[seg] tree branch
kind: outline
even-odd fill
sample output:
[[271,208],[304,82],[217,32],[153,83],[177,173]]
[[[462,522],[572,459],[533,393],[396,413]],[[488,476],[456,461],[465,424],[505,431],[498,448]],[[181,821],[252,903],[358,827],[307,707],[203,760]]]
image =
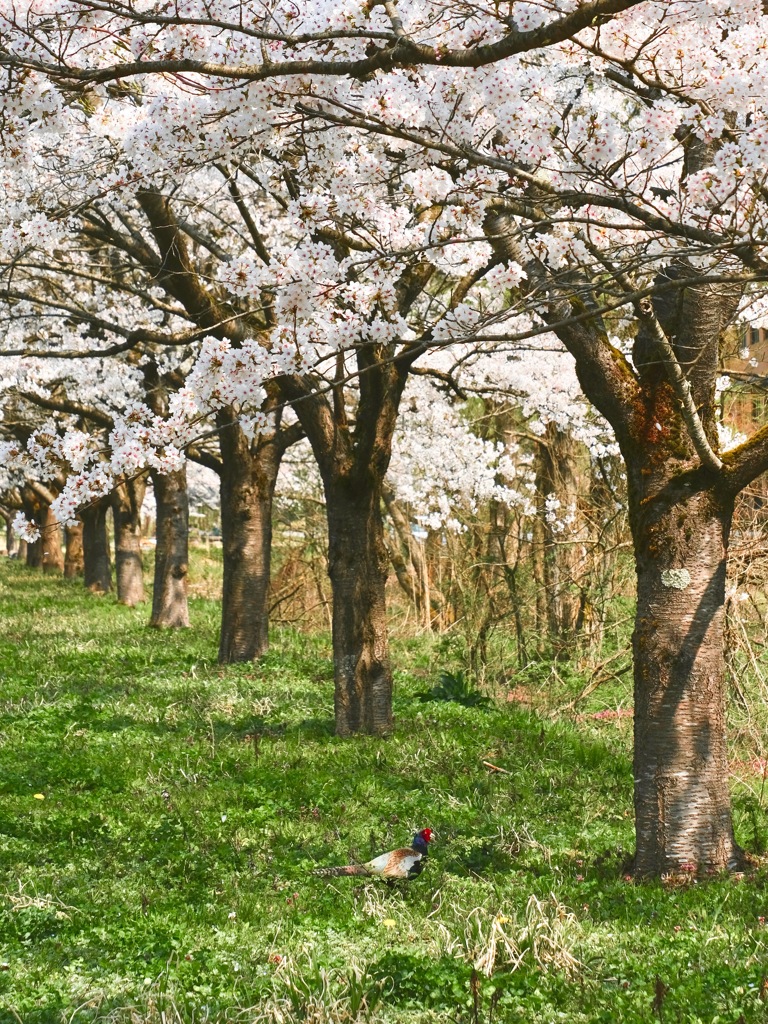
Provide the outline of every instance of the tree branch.
[[[574,10],[534,29],[523,31],[516,29],[512,17],[506,22],[513,27],[498,40],[492,43],[444,50],[429,43],[419,43],[404,35],[385,35],[386,44],[363,59],[329,60],[310,58],[301,60],[265,61],[259,64],[229,65],[224,63],[186,58],[176,59],[134,60],[105,67],[86,68],[69,65],[62,57],[59,61],[45,61],[22,56],[0,48],[0,66],[37,71],[52,79],[68,83],[99,84],[153,74],[198,75],[238,81],[260,81],[273,78],[312,75],[335,77],[365,78],[377,71],[420,65],[477,68],[517,54],[554,45],[570,38],[575,34],[640,4],[644,0],[591,0],[580,5]],[[275,34],[278,40],[293,46],[302,36]],[[142,17],[129,9],[123,12],[127,22],[142,23]],[[314,36],[311,41],[337,38],[329,33]],[[36,37],[33,32],[16,25],[22,35]],[[362,38],[382,38],[380,33],[366,32]],[[199,23],[219,27],[215,20],[200,19]],[[93,4],[82,4],[85,13],[97,9]],[[243,27],[236,25],[231,29],[239,33]],[[352,34],[345,32],[342,38]]]
[[679,402],[682,416],[692,443],[703,466],[715,470],[720,470],[724,464],[712,448],[708,440],[691,393],[691,384],[682,369],[673,348],[656,317],[650,299],[645,299],[638,302],[638,314],[653,340],[670,383]]
[[16,391],[19,396],[32,404],[44,409],[61,412],[81,417],[107,429],[112,429],[114,425],[113,417],[91,406],[84,405],[65,399],[46,398],[35,394],[22,391]]

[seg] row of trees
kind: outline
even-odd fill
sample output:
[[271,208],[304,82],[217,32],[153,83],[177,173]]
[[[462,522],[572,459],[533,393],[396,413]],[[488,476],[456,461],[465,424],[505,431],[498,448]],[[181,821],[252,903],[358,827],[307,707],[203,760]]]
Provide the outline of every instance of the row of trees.
[[[327,508],[338,732],[387,732],[391,726],[391,678],[384,611],[386,549],[381,515],[385,479],[408,377],[427,369],[451,385],[474,351],[492,350],[498,363],[508,346],[536,346],[556,385],[558,351],[568,350],[585,395],[611,426],[625,465],[638,588],[634,638],[636,870],[644,876],[693,864],[703,870],[738,867],[742,857],[732,833],[725,740],[724,603],[729,534],[736,496],[768,467],[768,426],[726,452],[718,439],[716,388],[723,335],[735,316],[763,296],[768,132],[765,13],[757,0],[656,3],[645,0],[592,0],[483,7],[461,3],[271,3],[263,7],[213,0],[185,5],[86,0],[62,6],[39,0],[21,16],[11,2],[0,6],[0,61],[5,79],[3,174],[11,191],[3,229],[7,298],[21,358],[121,355],[125,387],[113,411],[107,450],[82,437],[76,424],[62,435],[35,431],[24,452],[45,478],[64,461],[73,471],[53,507],[62,520],[144,465],[168,481],[209,428],[216,431],[230,559],[258,540],[242,524],[244,488],[271,499],[273,454],[303,431],[319,468]],[[51,317],[69,328],[55,337],[46,337]],[[269,516],[245,520],[264,533]]]
[[[141,594],[136,556],[138,513],[144,486],[142,469],[148,461],[157,504],[158,534],[152,625],[188,625],[185,599],[187,511],[180,448],[220,476],[224,572],[220,661],[256,658],[266,650],[273,496],[280,464],[289,447],[305,436],[320,472],[327,514],[337,692],[336,722],[339,733],[386,732],[391,728],[391,686],[384,591],[389,564],[382,519],[383,490],[401,398],[416,355],[426,355],[417,343],[365,345],[333,357],[329,371],[280,374],[263,383],[247,362],[256,355],[250,333],[268,330],[269,305],[255,312],[215,283],[217,276],[230,275],[245,228],[252,223],[249,249],[270,258],[253,217],[267,205],[261,190],[242,186],[215,168],[223,194],[210,200],[195,222],[175,211],[192,205],[209,172],[189,176],[189,197],[178,187],[173,198],[141,190],[134,196],[91,200],[45,260],[8,259],[10,335],[18,337],[16,377],[9,376],[9,399],[69,418],[36,426],[28,416],[17,436],[38,459],[39,476],[47,483],[53,468],[62,475],[62,460],[84,465],[83,473],[62,480],[62,493],[33,519],[41,525],[85,507],[93,518],[100,554],[88,584],[105,587],[108,570],[103,516],[111,503],[116,509],[117,595],[130,603]],[[457,396],[484,391],[490,379],[503,392],[527,393],[523,379],[532,369],[518,358],[505,367],[506,355],[500,348],[487,355],[466,344],[460,353],[436,354],[423,370]],[[481,444],[474,463],[464,462],[430,483],[423,500],[451,488],[456,496],[473,491],[479,473],[494,476],[493,453]],[[420,262],[396,279],[398,312],[402,317],[419,301],[433,301],[425,290],[434,270]],[[560,366],[560,405],[536,418],[585,421],[571,366]],[[433,430],[427,450],[412,445],[407,473],[456,439],[447,429],[448,405],[438,406],[442,435]],[[199,393],[188,417],[182,403],[190,403],[190,381],[201,385],[208,405],[202,408]],[[438,396],[414,394],[413,430],[420,411]],[[160,435],[156,450],[141,452],[153,432]],[[43,317],[46,349],[28,339],[39,335]],[[312,258],[332,258],[313,240]],[[503,498],[519,502],[517,491],[500,487]],[[442,295],[450,313],[460,295]],[[236,292],[245,288],[236,274],[229,285]],[[155,329],[160,305],[166,332]],[[444,498],[440,518],[449,518],[450,504]],[[582,428],[585,438],[599,437],[599,430]],[[461,294],[467,299],[473,282],[465,281]],[[287,185],[282,206],[290,204],[291,190]],[[576,409],[563,410],[563,400],[577,403]],[[55,440],[73,427],[69,440]],[[277,232],[274,245],[286,245]]]
[[[419,628],[456,628],[467,637],[471,665],[480,671],[487,637],[514,612],[521,660],[529,649],[569,650],[579,639],[596,649],[606,608],[599,594],[623,537],[624,492],[610,445],[591,457],[588,446],[605,434],[600,424],[591,423],[572,374],[569,388],[547,414],[524,410],[513,395],[508,405],[479,395],[486,385],[474,374],[441,371],[436,378],[415,380],[409,386],[383,494],[387,572],[399,582]],[[186,581],[190,503],[226,507],[226,479],[217,460],[194,446],[194,461],[170,474],[140,470],[80,509],[77,520],[62,532],[51,509],[65,482],[61,474],[44,480],[7,472],[0,507],[7,524],[9,552],[14,547],[13,523],[20,512],[40,530],[36,540],[22,543],[18,556],[44,571],[83,576],[87,588],[103,594],[113,589],[106,516],[111,509],[117,601],[132,607],[145,599],[141,550],[142,512],[148,481],[157,525],[152,626],[187,626]],[[299,445],[275,454],[267,505],[261,488],[244,489],[239,519],[257,521],[259,544],[244,546],[231,556],[232,516],[221,517],[225,599],[222,603],[221,663],[253,659],[267,650],[269,605],[284,605],[283,621],[292,601],[280,578],[270,595],[271,527],[275,518],[271,498],[280,467],[278,520],[289,528],[280,555],[287,571],[306,545],[316,553],[327,541],[328,527],[316,514],[324,506],[322,480],[305,438]],[[21,447],[30,436],[61,431],[75,413],[83,435],[106,447],[112,422],[103,409],[76,399],[76,389],[55,358],[36,365],[35,390],[8,390],[3,429],[10,449]],[[534,391],[535,363],[518,359],[514,374]],[[232,572],[240,579],[259,577],[257,592],[233,585]],[[530,616],[516,606],[522,595],[536,592]],[[286,585],[306,600],[307,581],[292,578]],[[597,560],[604,564],[602,585],[595,570]],[[244,641],[236,646],[225,641],[234,634]],[[258,439],[270,444],[268,431]],[[468,575],[458,568],[466,560]]]

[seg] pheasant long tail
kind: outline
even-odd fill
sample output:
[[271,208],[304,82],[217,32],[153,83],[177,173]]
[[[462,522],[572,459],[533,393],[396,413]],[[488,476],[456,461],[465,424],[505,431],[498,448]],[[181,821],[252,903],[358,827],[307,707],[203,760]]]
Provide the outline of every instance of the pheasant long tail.
[[372,873],[363,865],[348,865],[344,866],[321,868],[313,870],[312,874],[316,876],[323,877],[354,876],[368,876]]

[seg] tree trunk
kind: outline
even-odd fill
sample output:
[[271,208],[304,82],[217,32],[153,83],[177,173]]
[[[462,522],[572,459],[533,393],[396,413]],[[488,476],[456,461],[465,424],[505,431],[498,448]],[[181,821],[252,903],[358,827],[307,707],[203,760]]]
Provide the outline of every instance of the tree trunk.
[[281,379],[281,397],[289,399],[313,449],[323,481],[329,537],[329,572],[333,597],[332,627],[334,660],[336,733],[344,737],[355,733],[386,734],[392,730],[392,674],[389,660],[385,590],[389,562],[384,536],[381,505],[383,484],[390,460],[399,406],[410,363],[407,358],[396,360],[394,346],[360,345],[355,353],[359,391],[354,421],[349,418],[344,383],[346,358],[340,353],[336,363],[336,379],[328,400],[313,378],[290,375]]
[[65,527],[65,555],[64,574],[65,578],[75,578],[84,574],[83,537],[83,521],[78,521],[75,525]]
[[188,579],[188,531],[189,515],[186,468],[166,474],[151,473],[156,502],[156,545],[153,598],[150,625],[159,628],[185,628],[190,626],[187,595]]
[[29,567],[42,569],[46,574],[63,573],[64,559],[62,544],[61,529],[50,507],[55,495],[41,484],[33,483],[24,488],[22,499],[24,511],[28,519],[37,525],[40,535],[37,540],[27,545],[26,552],[26,562]]
[[106,522],[106,518],[109,507],[109,498],[103,498],[81,510],[80,516],[83,522],[83,543],[84,585],[94,593],[105,594],[112,590],[110,554]]
[[333,635],[336,730],[338,735],[347,736],[355,733],[386,734],[392,730],[392,676],[388,650],[385,592],[389,561],[385,543],[381,507],[381,482],[373,472],[324,478],[329,534],[329,572],[333,595]]
[[710,872],[736,868],[741,863],[742,853],[735,843],[731,820],[726,732],[726,686],[724,666],[724,601],[727,549],[733,505],[731,498],[719,499],[715,489],[685,489],[670,480],[664,498],[638,500],[636,488],[630,499],[638,583],[637,613],[633,641],[635,672],[635,803],[637,842],[635,868],[637,876],[656,876],[669,872]]
[[[25,487],[22,496],[23,510],[27,520],[36,524],[39,529],[42,525],[40,514],[40,504],[38,498],[30,489]],[[42,536],[34,541],[28,541],[24,548],[24,557],[27,567],[37,569],[42,568]]]
[[131,608],[145,601],[143,573],[143,561],[141,551],[141,529],[140,514],[146,488],[146,476],[121,481],[114,489],[111,496],[115,536],[114,539],[117,595],[119,603]]
[[282,453],[274,435],[266,436],[251,443],[239,425],[225,411],[226,424],[220,433],[221,459],[221,517],[223,560],[223,582],[220,642],[218,660],[222,664],[252,661],[263,655],[268,647],[269,603],[273,496]]
[[64,568],[64,553],[62,543],[62,532],[59,523],[48,504],[43,504],[40,509],[39,515],[41,526],[42,556],[42,563],[43,572],[47,574],[63,574]]
[[17,549],[17,538],[12,526],[13,517],[9,515],[6,519],[6,552],[9,557],[17,557],[16,553]]
[[38,569],[42,568],[43,557],[42,536],[36,540],[27,542],[26,549],[26,564],[29,568]]
[[537,511],[542,524],[539,541],[542,546],[540,568],[543,574],[543,601],[546,627],[549,640],[556,654],[572,651],[577,629],[582,602],[581,584],[585,570],[582,524],[578,521],[577,499],[579,491],[577,460],[577,441],[554,424],[548,424],[542,441],[537,444],[536,473]]

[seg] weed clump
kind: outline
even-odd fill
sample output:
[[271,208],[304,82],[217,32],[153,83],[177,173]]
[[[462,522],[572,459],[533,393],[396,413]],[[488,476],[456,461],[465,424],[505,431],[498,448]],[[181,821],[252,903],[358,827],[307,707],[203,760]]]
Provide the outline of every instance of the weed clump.
[[416,694],[422,702],[439,701],[458,703],[466,707],[487,707],[491,705],[491,699],[480,692],[463,671],[452,672],[445,670],[440,673],[437,684],[427,691],[422,691]]

